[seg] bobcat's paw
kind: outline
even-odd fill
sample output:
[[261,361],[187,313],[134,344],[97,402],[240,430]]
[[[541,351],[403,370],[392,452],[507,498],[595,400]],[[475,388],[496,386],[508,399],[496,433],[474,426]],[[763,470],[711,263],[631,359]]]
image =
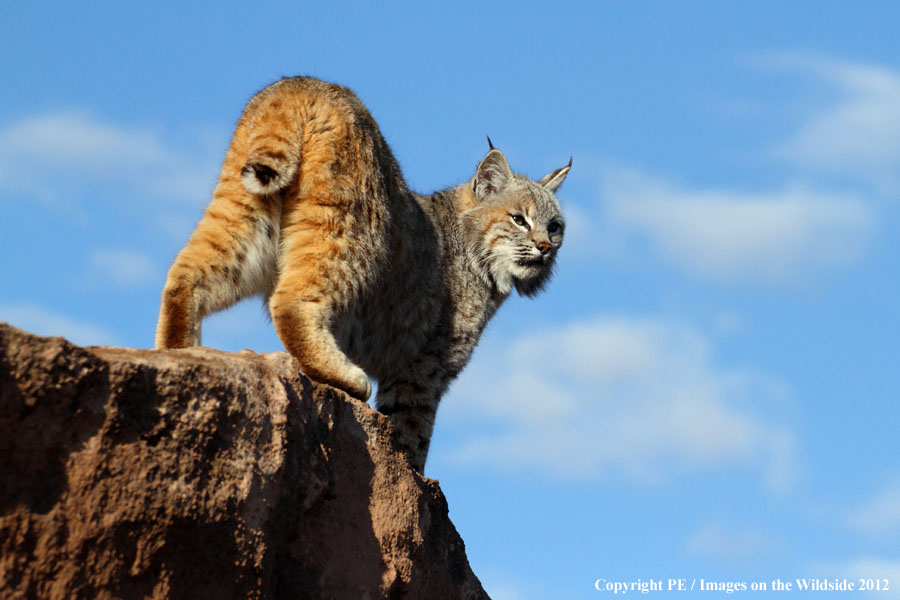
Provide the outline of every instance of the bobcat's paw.
[[363,370],[354,365],[338,373],[333,373],[327,376],[318,376],[315,374],[306,373],[307,375],[320,382],[325,383],[339,389],[351,396],[364,402],[368,400],[371,395],[372,389],[371,383]]
[[348,377],[348,386],[344,389],[352,396],[363,401],[367,401],[371,395],[372,389],[371,383],[364,371],[356,367],[355,372]]

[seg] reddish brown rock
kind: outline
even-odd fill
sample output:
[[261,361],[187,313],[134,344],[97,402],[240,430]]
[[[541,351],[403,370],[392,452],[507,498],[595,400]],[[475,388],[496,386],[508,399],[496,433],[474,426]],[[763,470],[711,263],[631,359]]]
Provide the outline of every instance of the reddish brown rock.
[[390,422],[365,404],[301,376],[288,354],[225,353],[203,348],[160,352],[113,348],[79,348],[60,338],[39,338],[0,323],[0,594],[4,598],[333,598],[337,599],[420,598],[433,599],[488,598],[467,562],[463,543],[449,519],[447,504],[437,482],[414,474],[392,445]]

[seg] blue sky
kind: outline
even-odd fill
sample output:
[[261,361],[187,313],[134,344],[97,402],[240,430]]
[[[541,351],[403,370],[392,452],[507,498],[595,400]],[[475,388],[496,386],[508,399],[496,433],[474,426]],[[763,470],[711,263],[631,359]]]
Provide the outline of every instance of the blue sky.
[[[496,600],[595,597],[594,581],[678,578],[752,582],[801,577],[890,578],[892,591],[874,597],[900,597],[900,352],[900,241],[900,64],[896,32],[900,9],[894,2],[759,2],[355,4],[123,3],[13,3],[0,21],[0,255],[0,318],[36,333],[65,336],[78,343],[151,347],[165,270],[203,212],[236,119],[251,94],[282,75],[309,74],[351,86],[372,110],[413,188],[426,193],[467,180],[485,151],[487,133],[516,170],[538,177],[574,158],[574,167],[559,194],[569,223],[557,277],[547,292],[533,301],[512,297],[492,322],[472,362],[442,403],[426,474],[440,480],[475,571]],[[221,349],[281,350],[258,302],[250,301],[207,321],[203,342]]]

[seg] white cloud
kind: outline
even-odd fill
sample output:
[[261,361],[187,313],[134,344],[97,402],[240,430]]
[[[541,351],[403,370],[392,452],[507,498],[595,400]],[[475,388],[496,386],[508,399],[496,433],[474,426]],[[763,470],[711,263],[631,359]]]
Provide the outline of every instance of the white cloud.
[[78,345],[119,345],[117,336],[102,326],[75,319],[62,314],[29,304],[14,304],[0,303],[0,321],[4,321],[16,327],[37,335],[46,336],[61,336]]
[[91,266],[96,275],[117,285],[127,287],[144,285],[157,282],[159,278],[158,270],[152,259],[144,253],[130,250],[103,249],[94,251],[90,257]]
[[634,172],[609,171],[604,178],[603,199],[609,225],[625,234],[632,234],[648,242],[662,258],[696,274],[721,282],[764,284],[785,284],[804,279],[819,270],[850,264],[860,257],[873,227],[873,214],[868,205],[856,197],[812,190],[797,185],[768,193],[751,193],[729,190],[687,189]]
[[8,159],[14,156],[24,162],[31,162],[36,169],[45,166],[64,166],[79,169],[85,169],[90,173],[113,177],[119,169],[131,170],[137,167],[163,162],[168,159],[168,153],[156,135],[149,132],[118,127],[98,120],[84,113],[72,112],[61,112],[28,117],[5,128],[0,134],[4,149],[3,156]]
[[[188,156],[163,140],[159,134],[152,130],[115,124],[81,111],[70,110],[29,116],[0,128],[0,186],[19,193],[29,192],[41,197],[67,196],[72,193],[72,183],[88,186],[125,184],[139,194],[147,192],[159,196],[189,200],[201,204],[208,199],[215,176],[215,168],[207,156],[201,160]],[[126,201],[133,202],[134,198],[130,196]]]
[[835,93],[829,105],[813,112],[794,134],[777,148],[777,155],[795,165],[825,173],[846,174],[859,177],[885,189],[896,191],[900,188],[900,72],[872,65],[805,56],[783,55],[770,59],[770,63],[783,69],[809,74],[830,86]]
[[887,581],[890,589],[886,591],[871,591],[871,596],[888,599],[893,598],[900,598],[900,559],[895,560],[872,557],[862,557],[845,563],[842,570],[856,581],[860,579],[877,581],[882,585]]
[[451,434],[461,436],[462,442],[452,450],[452,459],[487,464],[497,468],[537,470],[554,477],[597,478],[616,472],[637,481],[656,482],[678,471],[744,465],[761,470],[770,488],[778,490],[791,486],[795,475],[794,438],[783,425],[757,417],[747,406],[767,404],[784,398],[783,388],[777,382],[746,370],[717,366],[708,339],[692,328],[661,319],[598,318],[526,335],[500,348],[482,347],[477,355],[491,354],[489,361],[476,359],[442,404],[442,417],[465,426]]
[[710,558],[734,560],[752,558],[768,555],[778,551],[778,545],[772,536],[756,529],[750,529],[736,530],[732,528],[727,528],[717,521],[710,521],[698,529],[686,542],[686,547],[689,552]]
[[[900,478],[890,482],[878,493],[851,513],[847,524],[853,529],[861,533],[876,536],[895,536],[900,534]],[[900,585],[900,578],[897,583]]]
[[[849,265],[860,260],[874,231],[880,193],[896,194],[900,189],[900,72],[878,66],[806,56],[782,54],[763,59],[765,66],[807,75],[826,85],[828,98],[816,107],[807,106],[788,132],[766,150],[791,170],[788,181],[817,183],[788,183],[765,191],[750,191],[744,188],[717,189],[704,186],[686,187],[632,170],[603,168],[603,214],[589,220],[593,225],[590,237],[577,229],[570,231],[570,244],[576,254],[590,247],[593,252],[621,259],[624,253],[638,254],[645,242],[658,256],[684,270],[718,282],[760,285],[782,285],[805,280],[827,270]],[[836,191],[835,183],[865,190],[866,194]]]
[[494,569],[479,569],[479,578],[484,588],[493,600],[524,600],[533,596],[524,592],[522,582],[516,580],[513,576],[508,573]]
[[[809,569],[815,577],[832,581],[846,578],[854,584],[855,588],[852,594],[859,595],[859,583],[861,579],[866,583],[871,582],[873,586],[877,584],[883,588],[879,590],[864,590],[864,597],[879,598],[886,600],[900,599],[900,558],[890,558],[871,556],[861,556],[844,562],[822,563],[812,565]],[[883,589],[885,585],[889,586],[887,590]]]

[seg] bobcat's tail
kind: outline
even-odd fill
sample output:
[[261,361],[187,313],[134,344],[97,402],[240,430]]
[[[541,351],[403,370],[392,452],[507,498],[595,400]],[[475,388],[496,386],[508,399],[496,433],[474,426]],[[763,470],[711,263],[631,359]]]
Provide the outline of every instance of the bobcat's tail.
[[247,161],[241,171],[241,180],[245,189],[254,194],[262,195],[274,193],[286,187],[296,174],[300,158],[301,128],[294,111],[285,103],[263,101],[262,106],[257,107],[256,114],[249,126],[249,149]]

